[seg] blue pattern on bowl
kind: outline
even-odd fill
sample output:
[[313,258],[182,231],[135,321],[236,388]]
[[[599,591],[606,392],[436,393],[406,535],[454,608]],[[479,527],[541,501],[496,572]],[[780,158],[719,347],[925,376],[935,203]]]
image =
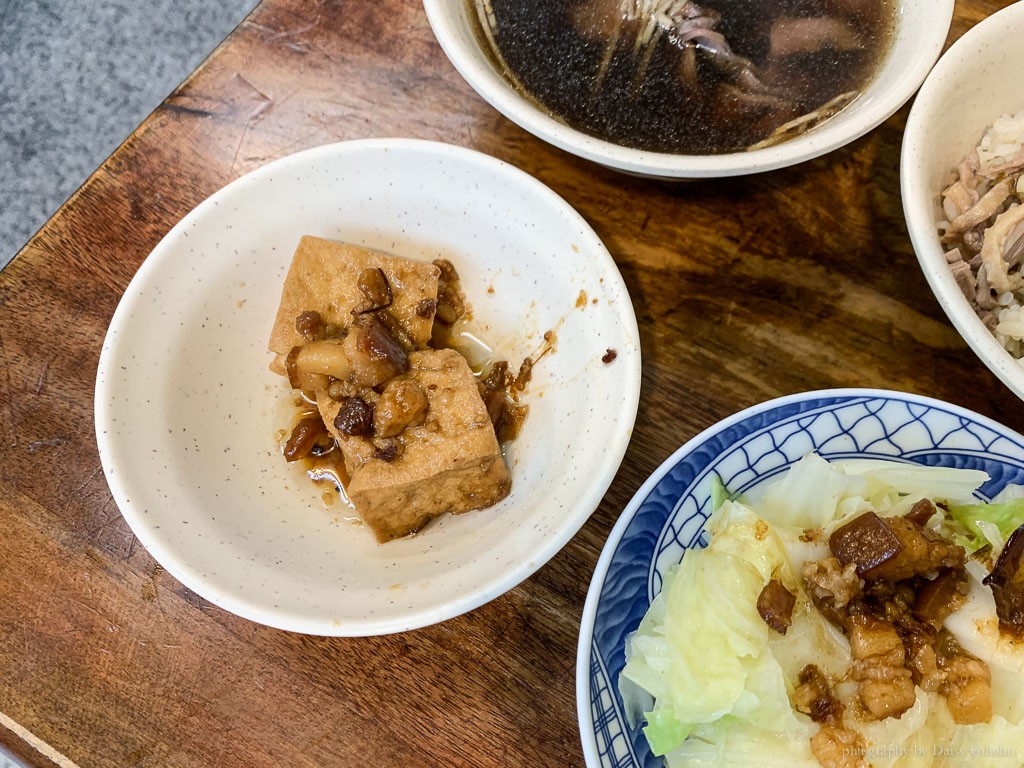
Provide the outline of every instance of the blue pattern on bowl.
[[701,533],[709,513],[711,476],[717,475],[731,492],[746,492],[784,470],[812,450],[828,460],[856,458],[892,459],[925,465],[978,469],[988,472],[990,479],[978,492],[987,501],[1009,483],[1024,483],[1024,437],[990,420],[959,407],[915,395],[875,390],[832,390],[784,397],[743,411],[698,435],[669,458],[637,493],[614,528],[597,565],[584,610],[577,661],[578,711],[585,756],[589,768],[657,768],[664,761],[652,755],[640,727],[630,728],[624,717],[617,681],[625,662],[623,649],[627,634],[635,630],[661,586],[666,567],[678,562],[688,548],[705,545]]

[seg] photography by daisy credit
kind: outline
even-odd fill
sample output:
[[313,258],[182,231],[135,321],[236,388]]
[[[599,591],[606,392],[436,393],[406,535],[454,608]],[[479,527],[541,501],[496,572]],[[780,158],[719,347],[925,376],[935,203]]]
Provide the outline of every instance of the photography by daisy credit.
[[860,747],[849,747],[842,750],[842,757],[859,757],[864,759],[879,758],[888,759],[914,757],[931,757],[940,759],[956,760],[958,764],[973,760],[1004,760],[1006,765],[1020,765],[1014,760],[1019,756],[1017,751],[1007,747],[953,747],[934,745],[930,748],[920,745],[910,746],[890,745],[888,746]]

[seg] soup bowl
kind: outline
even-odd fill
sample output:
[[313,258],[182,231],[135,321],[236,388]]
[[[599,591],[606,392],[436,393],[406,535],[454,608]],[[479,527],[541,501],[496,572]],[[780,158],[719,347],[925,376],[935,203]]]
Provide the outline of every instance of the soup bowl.
[[892,115],[914,94],[941,53],[952,18],[954,0],[896,0],[895,27],[872,77],[858,97],[836,115],[803,134],[774,145],[746,151],[704,155],[655,152],[627,147],[591,136],[564,123],[514,86],[494,63],[478,33],[477,8],[490,6],[489,0],[424,0],[424,6],[431,28],[449,60],[471,87],[498,111],[536,137],[577,156],[617,170],[640,176],[670,179],[695,179],[747,175],[794,165],[824,155],[864,135]]

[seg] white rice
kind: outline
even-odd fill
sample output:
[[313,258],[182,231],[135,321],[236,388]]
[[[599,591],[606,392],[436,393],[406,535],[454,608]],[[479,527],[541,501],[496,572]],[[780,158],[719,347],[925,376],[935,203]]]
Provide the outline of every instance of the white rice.
[[1005,164],[1014,160],[1024,149],[1024,110],[1012,115],[1007,114],[997,118],[985,133],[977,149],[980,164],[980,168],[983,173],[990,168]]
[[[1018,298],[1014,298],[1009,304],[998,309],[995,313],[998,322],[994,330],[994,334],[997,340],[1005,348],[1016,358],[1024,358],[1024,308]],[[1005,297],[1011,294],[1004,294]]]

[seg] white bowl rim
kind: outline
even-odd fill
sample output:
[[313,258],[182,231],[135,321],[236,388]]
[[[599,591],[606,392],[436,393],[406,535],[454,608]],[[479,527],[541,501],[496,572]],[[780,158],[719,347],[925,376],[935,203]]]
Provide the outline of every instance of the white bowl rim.
[[[711,155],[683,155],[653,152],[625,147],[598,139],[568,126],[536,108],[524,109],[522,100],[494,70],[452,43],[458,36],[443,7],[462,0],[422,0],[428,20],[441,47],[457,71],[476,92],[503,115],[535,136],[561,149],[599,164],[632,174],[662,178],[689,179],[715,178],[754,174],[786,167],[820,157],[865,135],[894,114],[918,89],[941,52],[952,21],[955,0],[927,0],[932,18],[918,29],[921,38],[916,47],[916,55],[908,58],[908,65],[896,79],[894,86],[881,93],[862,113],[856,124],[827,122],[813,131],[771,147],[751,151]],[[902,0],[897,14],[903,18]]]
[[651,492],[680,460],[709,438],[754,415],[791,404],[810,400],[836,398],[883,398],[910,401],[966,417],[991,429],[1000,434],[1008,434],[1024,444],[1024,436],[991,418],[964,407],[924,395],[880,388],[860,388],[853,387],[803,391],[774,398],[749,406],[709,426],[685,442],[660,464],[636,491],[621,513],[604,543],[589,585],[581,617],[578,637],[576,665],[576,710],[585,762],[589,767],[591,756],[598,752],[594,728],[584,729],[582,725],[590,722],[590,692],[589,655],[592,644],[598,602],[601,591],[596,585],[603,585],[616,550],[635,515]]
[[[923,136],[925,125],[936,116],[935,105],[942,97],[938,83],[953,72],[968,51],[984,49],[989,38],[1000,35],[1009,16],[1024,26],[1024,2],[1015,2],[980,21],[953,44],[940,58],[920,88],[909,114],[902,144],[900,171],[901,197],[909,235],[921,268],[936,298],[950,321],[979,358],[1018,397],[1024,399],[1024,367],[1001,346],[967,302],[947,265],[938,239],[936,223],[932,215],[923,213],[914,201],[935,201],[939,192],[925,189],[922,176],[912,171],[922,165],[924,147],[919,138]],[[979,139],[986,126],[979,126]]]

